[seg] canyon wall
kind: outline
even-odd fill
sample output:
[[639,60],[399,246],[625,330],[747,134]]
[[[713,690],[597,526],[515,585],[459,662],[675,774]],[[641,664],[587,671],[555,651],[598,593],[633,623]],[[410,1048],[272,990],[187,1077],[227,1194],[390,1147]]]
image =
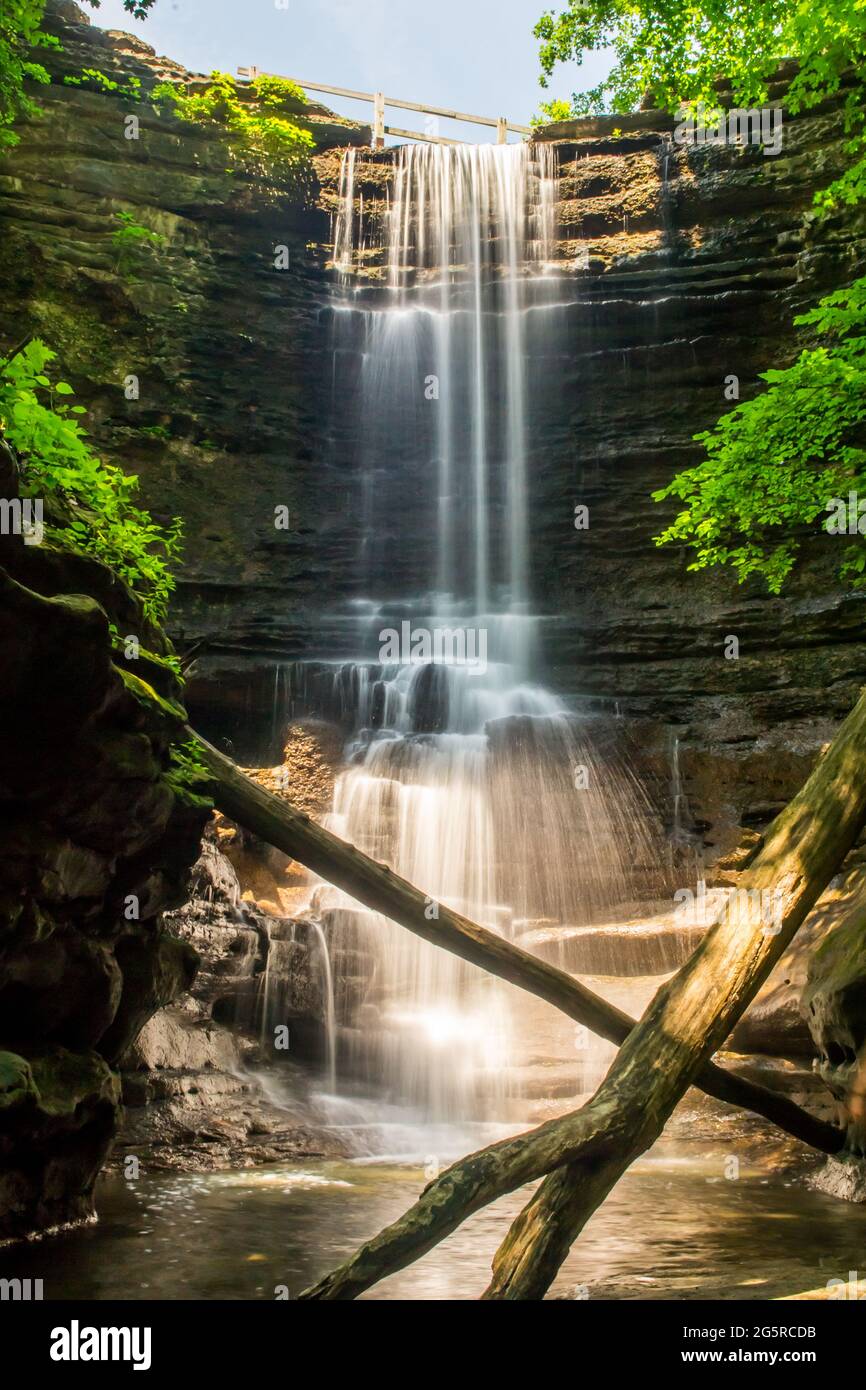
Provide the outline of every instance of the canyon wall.
[[[760,829],[793,793],[854,698],[866,671],[862,597],[838,586],[833,539],[817,535],[781,599],[722,574],[691,575],[686,552],[653,544],[671,513],[649,495],[699,454],[692,437],[725,410],[725,378],[736,375],[744,399],[758,389],[758,372],[792,359],[792,316],[865,269],[866,228],[859,214],[816,222],[812,195],[842,168],[840,115],[833,107],[786,121],[783,152],[676,146],[670,120],[656,112],[547,127],[560,169],[556,278],[561,302],[532,328],[530,513],[533,596],[544,618],[543,679],[590,711],[620,712],[632,754],[670,825],[675,817],[670,750],[678,739],[678,820],[713,852],[728,848],[744,825]],[[21,127],[19,145],[0,159],[2,352],[35,331],[57,350],[103,454],[141,477],[143,502],[162,520],[184,516],[188,542],[169,626],[180,650],[196,653],[186,693],[194,721],[244,758],[272,756],[292,688],[289,662],[354,656],[344,613],[357,594],[365,507],[349,409],[333,410],[336,305],[330,260],[343,148],[356,146],[355,205],[371,232],[357,269],[362,297],[382,294],[383,260],[375,232],[393,182],[393,152],[369,149],[369,132],[313,105],[304,112],[317,146],[305,186],[231,166],[224,140],[152,107],[145,96],[164,77],[198,90],[202,83],[135,37],[96,29],[71,2],[53,0],[48,17],[64,48],[47,56],[53,82],[38,94],[45,114]],[[11,912],[0,952],[0,1000],[7,1011],[0,1071],[5,1191],[0,1191],[0,1237],[88,1215],[94,1178],[117,1122],[116,1062],[125,1059],[131,1109],[157,1099],[185,1126],[185,1097],[209,1068],[233,1107],[224,1143],[233,1154],[259,1120],[231,1069],[240,1058],[209,1025],[214,980],[229,976],[236,924],[229,914],[197,994],[130,1045],[144,1019],[190,984],[195,952],[163,930],[161,911],[179,898],[204,817],[175,803],[165,779],[166,735],[153,711],[143,713],[107,656],[99,615],[87,604],[44,608],[70,594],[92,594],[111,613],[113,600],[91,567],[57,570],[22,547],[3,553],[9,581],[8,642],[20,640],[20,612],[36,612],[28,687],[7,676],[0,690],[10,709],[3,815],[27,809],[1,891],[30,898],[29,916]],[[431,566],[430,508],[411,502],[430,487],[429,469],[389,458],[376,499],[375,552],[366,556],[371,596],[416,592]],[[828,1085],[848,1104],[862,1067],[860,964],[824,951],[813,982],[814,1028]],[[70,682],[39,694],[36,762],[14,712],[39,684],[32,670],[43,660]],[[145,101],[63,82],[87,67],[142,83]],[[117,251],[118,214],[127,214],[165,240],[129,259]],[[117,911],[127,891],[149,904],[139,927],[124,926]],[[782,1006],[793,1019],[778,1048],[789,1052],[792,1030],[811,1049],[789,989]],[[201,922],[179,918],[178,932],[201,949]],[[575,505],[589,506],[589,529],[573,528]],[[723,658],[728,635],[740,639],[739,661]],[[130,110],[139,120],[138,139],[125,138]],[[741,1044],[766,1047],[767,1028]],[[59,979],[66,989],[63,1010],[53,1006]],[[275,527],[275,508],[287,508],[288,526]],[[102,674],[96,688],[81,663]]]
[[[842,165],[839,112],[829,109],[785,120],[783,152],[676,145],[670,119],[654,111],[547,127],[561,171],[558,265],[563,304],[533,336],[533,420],[530,509],[534,595],[544,616],[546,679],[564,693],[627,715],[664,803],[674,734],[692,825],[713,849],[726,846],[738,824],[762,825],[788,797],[853,699],[866,667],[861,627],[865,599],[836,585],[833,540],[819,537],[781,598],[771,598],[759,580],[740,587],[726,574],[691,575],[686,551],[653,545],[672,509],[653,504],[649,494],[699,454],[691,437],[725,410],[724,379],[736,374],[743,399],[756,392],[759,371],[791,360],[793,314],[864,268],[863,216],[815,220],[812,196]],[[142,478],[143,499],[161,518],[180,513],[187,523],[187,551],[172,616],[172,632],[182,650],[201,644],[188,689],[191,709],[206,731],[229,738],[240,757],[262,756],[285,661],[350,655],[339,613],[357,592],[362,516],[361,483],[347,439],[352,414],[330,410],[334,367],[333,278],[328,269],[342,147],[358,146],[356,190],[372,228],[393,174],[393,154],[368,149],[369,134],[313,106],[308,113],[317,144],[313,179],[304,194],[227,168],[221,140],[141,103],[139,140],[124,139],[125,98],[63,84],[63,77],[93,66],[116,78],[195,80],[136,38],[97,30],[61,0],[49,7],[65,51],[49,56],[53,83],[40,94],[46,115],[22,128],[20,145],[0,160],[0,207],[6,250],[0,272],[6,346],[34,327],[59,351],[100,449]],[[424,508],[378,507],[373,578],[410,593],[433,545]],[[132,270],[120,268],[111,241],[117,212],[127,212],[168,240]],[[372,236],[364,272],[374,294],[382,268]],[[573,529],[577,503],[590,507],[589,530]],[[740,638],[740,660],[723,658],[728,634]],[[128,374],[139,377],[139,399],[124,396]],[[288,508],[288,528],[274,526],[276,507]],[[278,247],[287,248],[287,269],[274,265]]]

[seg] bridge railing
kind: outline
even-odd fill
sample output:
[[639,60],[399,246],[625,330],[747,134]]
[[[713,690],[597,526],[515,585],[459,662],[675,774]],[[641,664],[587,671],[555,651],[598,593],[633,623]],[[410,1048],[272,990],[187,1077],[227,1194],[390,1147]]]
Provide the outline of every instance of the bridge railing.
[[[291,78],[302,90],[339,96],[372,104],[373,116],[371,124],[374,147],[383,147],[385,135],[449,145],[460,144],[466,142],[431,133],[409,130],[385,124],[385,111],[388,106],[399,109],[417,112],[427,116],[440,117],[461,122],[495,128],[497,133],[497,143],[506,144],[508,131],[524,135],[531,135],[533,128],[510,121],[505,117],[489,117],[474,115],[448,108],[432,106],[384,96],[382,92],[369,93],[332,85]],[[238,67],[237,72],[241,79],[252,82],[261,76],[279,76],[251,67]]]

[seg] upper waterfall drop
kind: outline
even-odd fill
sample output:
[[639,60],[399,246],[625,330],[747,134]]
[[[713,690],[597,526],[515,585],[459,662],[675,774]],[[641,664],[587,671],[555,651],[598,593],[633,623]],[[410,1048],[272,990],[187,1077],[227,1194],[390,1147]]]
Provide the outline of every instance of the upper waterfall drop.
[[[389,457],[422,464],[431,476],[413,502],[435,516],[435,538],[427,572],[418,579],[446,618],[457,608],[477,619],[490,613],[526,616],[529,597],[528,562],[526,313],[551,294],[544,274],[555,253],[557,175],[553,148],[540,142],[503,146],[404,145],[396,153],[393,182],[378,232],[384,244],[382,276],[387,289],[368,306],[353,272],[364,269],[376,233],[356,184],[356,150],[344,152],[333,258],[347,295],[343,307],[364,315],[363,348],[355,408],[360,415],[369,507],[378,487],[389,486],[382,473]],[[520,648],[525,626],[515,622],[508,635],[511,653],[527,670],[530,652]]]

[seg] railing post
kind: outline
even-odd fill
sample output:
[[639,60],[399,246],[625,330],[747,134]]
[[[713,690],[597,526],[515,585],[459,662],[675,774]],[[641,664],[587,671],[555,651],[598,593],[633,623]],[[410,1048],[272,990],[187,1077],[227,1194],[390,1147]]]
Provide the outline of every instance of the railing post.
[[380,148],[384,147],[385,123],[385,100],[382,91],[377,91],[374,95],[374,106],[372,139],[374,148]]
[[499,117],[497,120],[497,144],[507,144],[507,118]]

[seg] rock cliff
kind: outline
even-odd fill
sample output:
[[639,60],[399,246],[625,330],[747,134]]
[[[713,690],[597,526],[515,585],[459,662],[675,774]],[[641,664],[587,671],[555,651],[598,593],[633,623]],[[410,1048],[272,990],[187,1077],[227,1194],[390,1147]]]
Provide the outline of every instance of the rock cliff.
[[[115,1133],[119,1112],[118,1060],[150,1016],[189,987],[196,972],[197,952],[163,928],[162,911],[183,898],[187,867],[194,858],[208,811],[178,778],[171,752],[185,718],[174,674],[151,656],[126,664],[113,652],[110,623],[140,632],[147,629],[131,595],[103,565],[7,534],[0,537],[0,644],[5,655],[0,692],[0,827],[4,849],[0,867],[0,1241],[91,1217],[94,1181]],[[16,496],[16,459],[0,442],[0,494]],[[167,650],[154,630],[149,637],[156,659]]]

